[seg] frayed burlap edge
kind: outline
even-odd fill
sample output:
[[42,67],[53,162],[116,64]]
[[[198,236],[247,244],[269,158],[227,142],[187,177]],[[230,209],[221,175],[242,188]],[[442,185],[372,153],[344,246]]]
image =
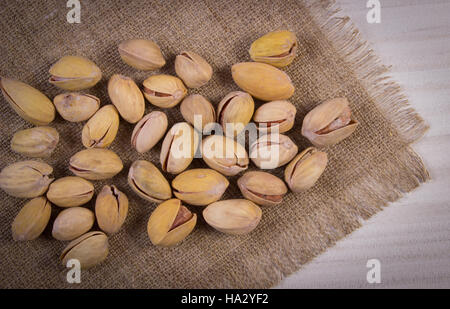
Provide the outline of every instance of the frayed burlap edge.
[[[381,210],[390,203],[397,200],[431,178],[421,158],[410,148],[410,144],[420,139],[428,129],[428,125],[424,121],[410,105],[401,87],[389,77],[390,67],[383,65],[348,16],[338,16],[340,11],[334,0],[321,0],[308,5],[309,13],[314,21],[321,30],[329,45],[355,75],[376,107],[393,126],[392,134],[396,134],[404,141],[406,146],[398,152],[389,154],[375,163],[360,181],[356,181],[336,198],[332,196],[324,198],[324,202],[331,207],[317,209],[304,216],[303,222],[298,222],[298,234],[280,235],[271,241],[291,239],[289,242],[281,241],[277,245],[282,244],[284,256],[280,257],[280,248],[275,252],[265,252],[266,258],[251,257],[255,260],[264,261],[250,266],[245,273],[251,277],[246,282],[255,282],[254,286],[245,285],[239,279],[239,271],[227,268],[227,263],[217,264],[200,272],[193,282],[196,282],[195,288],[270,288],[277,284],[285,277],[297,271],[307,263],[340,240],[360,227],[363,222]],[[223,257],[223,261],[239,260],[239,250],[234,250],[228,255]],[[219,287],[216,279],[219,274],[222,279]],[[275,257],[271,260],[267,259],[267,255]]]

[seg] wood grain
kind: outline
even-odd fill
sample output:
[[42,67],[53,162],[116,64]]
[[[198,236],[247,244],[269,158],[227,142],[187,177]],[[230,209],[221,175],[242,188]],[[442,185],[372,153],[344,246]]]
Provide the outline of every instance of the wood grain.
[[[413,148],[421,155],[431,174],[432,181],[425,184],[365,222],[362,227],[308,264],[296,273],[284,279],[276,288],[450,288],[450,117],[450,2],[446,0],[381,0],[381,24],[369,24],[366,20],[367,9],[365,0],[337,0],[342,9],[341,15],[348,15],[360,30],[384,63],[392,65],[392,75],[403,87],[412,105],[430,125],[430,129],[422,140],[415,144]],[[369,284],[366,279],[367,269],[366,264],[369,259],[379,259],[381,264],[381,284]]]

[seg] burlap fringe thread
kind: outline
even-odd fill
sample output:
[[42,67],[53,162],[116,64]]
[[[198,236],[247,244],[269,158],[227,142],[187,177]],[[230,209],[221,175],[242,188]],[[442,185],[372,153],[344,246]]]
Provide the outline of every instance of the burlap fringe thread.
[[[333,0],[321,0],[308,5],[311,16],[340,57],[355,74],[367,91],[369,97],[373,98],[373,102],[386,119],[393,124],[400,138],[404,140],[407,145],[403,150],[375,163],[372,173],[365,174],[364,181],[355,183],[340,195],[345,199],[329,196],[326,201],[331,207],[312,212],[306,216],[305,222],[297,223],[304,226],[305,233],[298,235],[297,240],[302,242],[302,248],[292,246],[285,251],[286,257],[282,263],[273,263],[274,271],[278,274],[277,281],[295,272],[305,264],[341,239],[361,226],[362,221],[368,219],[390,203],[397,200],[403,196],[405,192],[409,192],[417,188],[420,184],[429,180],[430,176],[421,159],[408,145],[420,139],[429,127],[410,105],[400,86],[388,76],[390,68],[382,64],[379,57],[375,55],[367,42],[361,37],[360,33],[348,16],[342,17],[337,16],[340,11]],[[274,279],[272,275],[261,267],[262,272],[266,271],[268,283]]]

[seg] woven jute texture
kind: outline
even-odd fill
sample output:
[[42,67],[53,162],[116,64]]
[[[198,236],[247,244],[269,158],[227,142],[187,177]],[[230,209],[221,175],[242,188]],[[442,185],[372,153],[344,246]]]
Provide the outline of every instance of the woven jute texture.
[[[67,268],[60,263],[59,256],[66,243],[51,239],[51,229],[54,218],[61,209],[54,205],[51,220],[46,230],[36,241],[14,242],[11,235],[10,224],[26,200],[11,197],[0,191],[2,206],[0,214],[0,287],[76,288],[266,288],[272,286],[356,229],[368,218],[428,179],[428,174],[419,157],[408,146],[421,137],[428,127],[410,107],[399,86],[388,77],[388,68],[382,65],[347,17],[340,16],[335,4],[329,1],[306,2],[297,0],[167,1],[81,1],[81,24],[68,24],[66,0],[24,1],[2,0],[0,6],[0,75],[24,81],[42,91],[51,99],[62,91],[48,83],[48,68],[64,55],[82,55],[94,61],[103,71],[103,79],[94,87],[86,91],[99,97],[103,105],[110,103],[107,93],[107,81],[112,74],[119,73],[132,77],[139,84],[152,73],[138,71],[124,64],[118,55],[117,46],[123,40],[134,38],[150,38],[160,45],[168,63],[159,72],[174,74],[174,57],[183,50],[192,50],[203,56],[214,68],[214,76],[207,85],[189,93],[201,93],[216,105],[228,92],[238,90],[231,77],[230,66],[235,63],[249,60],[248,50],[252,41],[267,32],[279,29],[289,29],[297,34],[299,41],[298,55],[294,62],[283,70],[291,77],[296,89],[291,101],[297,108],[296,124],[288,134],[302,150],[311,144],[300,134],[302,120],[306,113],[323,100],[346,95],[360,125],[353,135],[339,144],[325,149],[329,157],[329,164],[314,188],[302,193],[286,195],[284,203],[277,207],[263,208],[262,222],[251,234],[239,237],[222,234],[207,225],[201,215],[201,207],[189,207],[199,215],[198,223],[193,233],[179,245],[168,249],[151,245],[146,233],[147,219],[156,205],[139,198],[129,188],[126,179],[129,166],[135,159],[147,159],[159,166],[160,143],[148,153],[139,154],[130,147],[130,137],[134,126],[122,120],[117,138],[109,148],[119,154],[124,163],[124,170],[111,180],[95,182],[96,192],[105,184],[116,184],[130,199],[129,214],[121,231],[109,238],[110,254],[104,263],[86,271],[82,271],[80,284],[68,284],[66,280]],[[52,156],[43,160],[53,166],[56,179],[68,175],[68,158],[83,148],[81,141],[82,123],[68,123],[58,115],[52,125],[60,132],[60,143]],[[0,168],[27,158],[10,151],[10,140],[15,131],[32,127],[12,111],[5,99],[0,98]],[[237,177],[232,177],[224,199],[241,197],[236,184]],[[166,111],[171,125],[182,120],[178,107]],[[189,168],[205,167],[202,159],[195,159]],[[282,178],[283,168],[271,172]],[[158,109],[147,103],[146,111]],[[95,199],[85,206],[93,209]]]

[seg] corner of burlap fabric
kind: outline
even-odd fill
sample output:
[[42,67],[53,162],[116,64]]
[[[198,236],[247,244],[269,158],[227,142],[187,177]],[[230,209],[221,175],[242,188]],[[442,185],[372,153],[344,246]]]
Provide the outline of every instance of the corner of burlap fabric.
[[[212,65],[215,73],[209,84],[195,91],[204,95],[217,105],[221,98],[237,88],[231,78],[230,68],[232,64],[249,60],[248,49],[251,42],[262,34],[277,29],[289,29],[297,34],[299,41],[298,57],[285,70],[297,88],[291,101],[297,108],[296,124],[288,134],[303,150],[310,145],[300,134],[302,120],[306,113],[319,103],[332,97],[347,96],[360,126],[353,135],[339,144],[325,149],[329,156],[329,165],[315,187],[303,193],[286,195],[284,203],[278,207],[263,208],[263,218],[259,226],[250,234],[238,237],[222,234],[209,227],[201,217],[201,208],[192,209],[200,216],[194,232],[177,247],[168,249],[152,246],[146,234],[147,218],[156,205],[140,199],[128,187],[126,177],[130,164],[137,159],[149,160],[157,165],[160,146],[146,154],[138,154],[130,148],[130,138],[133,126],[121,120],[118,136],[110,148],[121,156],[125,169],[111,180],[95,182],[97,194],[104,184],[114,184],[130,198],[129,215],[121,231],[110,238],[110,254],[104,263],[82,273],[81,284],[71,285],[66,282],[67,269],[57,260],[65,244],[51,238],[51,225],[60,208],[54,207],[51,221],[45,232],[37,240],[29,242],[13,242],[9,225],[25,201],[8,196],[2,191],[3,208],[0,214],[0,287],[9,288],[269,288],[356,229],[368,218],[430,178],[420,158],[409,146],[428,130],[423,120],[409,105],[400,87],[388,77],[388,70],[370,49],[348,17],[340,17],[334,1],[212,1],[83,1],[81,24],[68,24],[65,19],[67,12],[64,1],[26,2],[7,0],[2,3],[0,25],[5,34],[0,39],[0,75],[21,80],[41,90],[51,98],[62,92],[48,84],[48,67],[63,55],[74,54],[86,56],[98,64],[104,76],[101,82],[87,92],[100,97],[102,105],[110,103],[106,91],[107,81],[112,74],[119,73],[133,77],[139,85],[149,74],[136,71],[122,63],[117,52],[117,45],[123,40],[133,38],[150,38],[159,43],[168,62],[161,72],[174,75],[173,58],[180,50],[191,49],[205,57]],[[58,129],[61,140],[53,156],[43,160],[53,166],[56,178],[68,175],[67,162],[69,157],[83,148],[81,142],[82,123],[67,123],[59,117],[50,125]],[[18,130],[30,127],[1,98],[0,111],[1,117],[0,168],[26,158],[12,152],[9,147],[11,136]],[[236,181],[237,177],[232,177],[224,199],[241,197]],[[166,111],[171,125],[182,120],[178,107]],[[201,159],[195,159],[190,168],[205,166]],[[270,172],[282,178],[284,169],[280,168]],[[158,109],[147,104],[147,111]],[[85,205],[92,209],[94,202]]]

